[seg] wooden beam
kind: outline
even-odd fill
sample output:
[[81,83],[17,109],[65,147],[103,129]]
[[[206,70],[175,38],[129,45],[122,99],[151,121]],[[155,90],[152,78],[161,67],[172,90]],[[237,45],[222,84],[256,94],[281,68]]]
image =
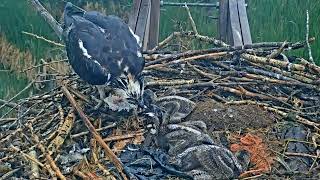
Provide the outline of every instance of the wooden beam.
[[250,28],[247,15],[245,4],[245,0],[238,0],[238,7],[240,22],[242,35],[243,43],[244,45],[251,44],[252,44],[252,42]]
[[218,24],[220,40],[221,40],[228,43],[227,40],[227,36],[228,36],[227,32],[228,26],[228,6],[229,0],[220,0],[219,3],[219,24]]
[[149,38],[150,30],[150,23],[151,9],[151,3],[152,3],[150,0],[149,4],[150,6],[148,6],[148,11],[146,23],[145,28],[143,40],[142,48],[143,50],[144,51],[148,49]]
[[157,47],[158,42],[159,32],[160,14],[160,0],[152,0],[151,3],[150,17],[149,28],[149,38],[147,46],[147,49],[153,49],[156,45]]
[[238,5],[237,0],[229,0],[229,4],[230,20],[232,34],[233,44],[231,45],[238,46],[242,46],[243,44],[242,36],[241,31],[242,33],[241,29],[239,17],[238,10]]
[[141,3],[140,9],[137,21],[135,30],[135,34],[139,36],[144,45],[145,42],[145,38],[144,40],[146,27],[147,25],[147,21],[149,16],[150,6],[150,0],[142,0]]
[[140,10],[141,2],[141,0],[134,0],[133,3],[133,7],[129,17],[129,21],[128,24],[129,26],[132,30],[134,33],[136,30],[137,22]]

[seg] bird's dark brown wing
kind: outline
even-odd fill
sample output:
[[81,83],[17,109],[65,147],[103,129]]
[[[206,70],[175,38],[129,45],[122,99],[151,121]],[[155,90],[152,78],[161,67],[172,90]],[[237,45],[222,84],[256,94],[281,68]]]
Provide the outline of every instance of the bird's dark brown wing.
[[104,59],[110,59],[103,51],[109,48],[104,48],[107,46],[107,42],[105,41],[103,33],[92,23],[88,21],[81,17],[75,16],[74,21],[73,26],[67,36],[66,47],[68,57],[71,65],[75,71],[80,77],[86,81],[91,84],[97,85],[104,84],[108,81],[110,70],[113,63]]

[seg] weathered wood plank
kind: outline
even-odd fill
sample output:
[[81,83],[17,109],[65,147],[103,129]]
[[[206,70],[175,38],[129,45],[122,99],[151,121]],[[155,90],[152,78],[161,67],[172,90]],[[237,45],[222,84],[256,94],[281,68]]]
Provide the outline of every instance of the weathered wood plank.
[[149,33],[149,38],[147,46],[148,49],[151,49],[155,47],[158,43],[159,31],[160,13],[160,0],[152,0],[151,3],[150,21],[149,28],[150,28]]
[[250,28],[247,15],[245,4],[245,0],[238,0],[238,8],[240,21],[242,34],[243,42],[244,45],[251,44],[252,44],[252,42]]
[[227,40],[228,32],[227,34],[228,24],[228,1],[230,0],[220,0],[219,3],[219,22],[218,27],[219,25],[219,30],[220,40],[221,40],[228,43]]
[[146,22],[144,35],[143,40],[143,45],[142,43],[143,50],[147,50],[149,48],[147,47],[149,42],[150,27],[150,23],[151,9],[151,0],[148,7],[149,8],[147,16],[147,20]]
[[138,21],[137,19],[135,34],[139,36],[140,37],[142,42],[144,42],[145,31],[146,29],[147,22],[148,16],[150,9],[150,0],[142,0],[140,8],[140,11],[138,17]]
[[243,42],[241,32],[241,28],[239,19],[238,10],[237,0],[229,0],[229,4],[230,20],[231,28],[232,32],[233,44],[231,45],[238,46],[242,46],[243,44]]
[[141,0],[134,0],[133,3],[133,7],[129,17],[129,21],[128,23],[129,27],[134,31],[132,32],[136,32],[136,28],[139,14],[140,10],[141,2]]

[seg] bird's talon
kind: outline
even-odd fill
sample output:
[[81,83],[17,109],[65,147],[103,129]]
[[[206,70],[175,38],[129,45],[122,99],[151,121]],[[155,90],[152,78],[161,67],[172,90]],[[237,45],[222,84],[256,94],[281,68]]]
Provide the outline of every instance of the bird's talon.
[[103,104],[103,100],[97,99],[96,97],[92,96],[91,95],[92,100],[96,102],[98,104],[94,106],[94,110],[98,110],[102,105]]

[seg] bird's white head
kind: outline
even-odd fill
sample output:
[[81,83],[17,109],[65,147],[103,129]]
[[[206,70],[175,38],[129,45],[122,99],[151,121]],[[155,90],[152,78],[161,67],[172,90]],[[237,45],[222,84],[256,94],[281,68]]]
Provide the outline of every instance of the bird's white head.
[[116,90],[116,94],[124,99],[126,99],[128,102],[129,103],[138,107],[143,108],[143,100],[144,82],[143,76],[139,75],[140,76],[135,76],[129,73],[125,74],[123,74],[115,80],[114,81],[112,84],[112,85]]

